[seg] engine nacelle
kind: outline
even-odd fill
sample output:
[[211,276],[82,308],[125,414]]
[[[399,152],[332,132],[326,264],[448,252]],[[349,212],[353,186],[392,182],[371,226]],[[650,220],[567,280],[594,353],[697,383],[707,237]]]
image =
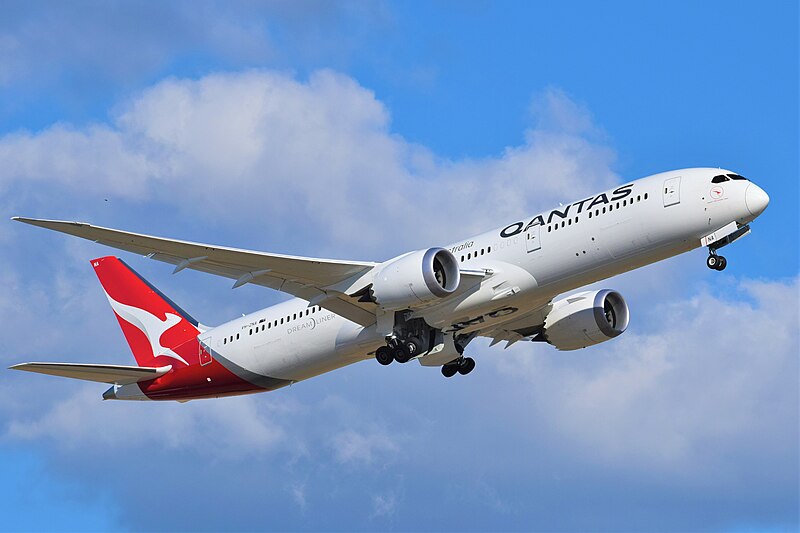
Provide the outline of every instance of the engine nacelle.
[[612,290],[605,290],[581,292],[553,302],[553,307],[546,317],[544,327],[544,339],[559,350],[574,350],[597,344],[618,336],[625,331],[629,322],[629,309],[621,294]]
[[450,295],[459,287],[460,275],[458,262],[451,252],[442,248],[431,248],[429,249],[412,252],[388,261],[377,270],[372,283],[371,296],[381,307],[391,310],[398,310],[430,302]]

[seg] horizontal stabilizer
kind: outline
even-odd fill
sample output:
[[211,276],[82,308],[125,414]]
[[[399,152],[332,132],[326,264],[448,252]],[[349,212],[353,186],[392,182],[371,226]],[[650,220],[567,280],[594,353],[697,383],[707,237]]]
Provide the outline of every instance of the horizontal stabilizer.
[[165,374],[171,370],[172,366],[156,367],[146,367],[115,365],[64,363],[50,363],[33,362],[13,365],[10,369],[27,371],[76,379],[122,385],[151,380]]

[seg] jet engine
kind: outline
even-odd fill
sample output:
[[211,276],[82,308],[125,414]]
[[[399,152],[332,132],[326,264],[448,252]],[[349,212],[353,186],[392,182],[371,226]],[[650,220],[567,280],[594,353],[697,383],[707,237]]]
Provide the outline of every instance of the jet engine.
[[546,316],[544,327],[544,339],[559,350],[574,350],[597,344],[618,336],[625,331],[629,322],[629,309],[621,294],[612,290],[605,290],[581,292],[553,302],[552,310]]
[[377,271],[373,279],[370,295],[381,307],[391,310],[398,310],[430,302],[450,295],[458,288],[460,281],[459,265],[454,255],[444,248],[431,248],[406,254],[386,262]]

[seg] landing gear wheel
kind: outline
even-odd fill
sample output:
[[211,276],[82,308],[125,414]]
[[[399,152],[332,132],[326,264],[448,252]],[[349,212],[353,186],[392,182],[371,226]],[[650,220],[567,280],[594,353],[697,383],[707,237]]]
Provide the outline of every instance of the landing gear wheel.
[[475,360],[469,357],[467,357],[462,359],[458,366],[457,371],[462,375],[466,375],[470,373],[475,367]]
[[708,268],[715,270],[718,270],[719,259],[718,256],[714,255],[709,255],[707,259],[707,264]]
[[376,360],[382,365],[387,365],[391,364],[394,360],[393,354],[391,349],[387,346],[382,346],[376,350]]
[[415,337],[411,337],[403,343],[410,358],[417,356],[421,352],[422,348],[422,343],[419,339]]
[[721,256],[717,256],[717,263],[716,270],[721,271],[725,269],[727,265],[727,261],[725,257]]
[[458,365],[454,364],[446,364],[441,367],[441,371],[444,377],[449,378],[453,377],[458,371]]
[[392,350],[392,354],[394,359],[399,363],[405,363],[409,361],[411,357],[407,350],[407,348],[404,344],[400,344],[400,345]]

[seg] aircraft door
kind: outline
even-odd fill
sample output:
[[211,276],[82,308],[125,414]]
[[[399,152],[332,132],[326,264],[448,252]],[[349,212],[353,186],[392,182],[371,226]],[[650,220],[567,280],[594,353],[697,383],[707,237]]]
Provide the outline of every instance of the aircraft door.
[[667,179],[664,183],[664,188],[663,197],[664,207],[675,205],[680,203],[680,185],[681,177]]
[[198,339],[199,361],[201,366],[204,366],[212,362],[211,348],[212,336],[210,335],[199,336]]
[[541,226],[538,224],[529,228],[526,233],[526,248],[528,253],[541,249],[540,238],[540,230]]

